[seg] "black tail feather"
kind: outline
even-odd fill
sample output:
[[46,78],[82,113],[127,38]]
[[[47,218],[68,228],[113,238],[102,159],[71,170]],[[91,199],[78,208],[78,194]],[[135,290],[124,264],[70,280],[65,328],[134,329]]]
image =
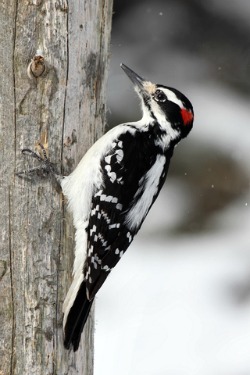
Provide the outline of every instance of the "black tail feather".
[[69,311],[64,329],[64,345],[66,349],[70,349],[71,345],[73,346],[73,350],[75,351],[78,349],[82,332],[90,311],[93,301],[94,300],[88,301],[86,293],[86,285],[84,281],[80,287],[74,302],[72,306]]

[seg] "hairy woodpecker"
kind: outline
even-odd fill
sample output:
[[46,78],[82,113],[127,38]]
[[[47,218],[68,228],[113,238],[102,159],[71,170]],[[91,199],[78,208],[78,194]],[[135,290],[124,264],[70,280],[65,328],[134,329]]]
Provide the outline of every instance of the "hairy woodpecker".
[[[91,147],[71,174],[59,179],[64,195],[68,198],[69,206],[72,212],[76,231],[75,239],[76,243],[73,271],[73,280],[63,305],[63,314],[64,344],[67,349],[73,347],[75,352],[78,348],[82,332],[96,294],[113,268],[118,262],[133,240],[161,189],[166,178],[174,148],[181,139],[187,136],[192,128],[194,115],[191,103],[183,94],[176,89],[146,81],[125,65],[121,63],[121,67],[133,83],[136,91],[141,100],[143,117],[140,121],[121,124],[110,130]],[[42,168],[54,173],[53,168],[45,153],[43,159],[28,149],[22,151],[31,155],[42,161]]]

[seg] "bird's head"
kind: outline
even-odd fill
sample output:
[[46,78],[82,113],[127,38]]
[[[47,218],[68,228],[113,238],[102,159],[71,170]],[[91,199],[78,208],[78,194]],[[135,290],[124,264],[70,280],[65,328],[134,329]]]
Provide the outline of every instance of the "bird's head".
[[[136,91],[142,101],[143,116],[146,122],[151,123],[155,121],[165,128],[173,131],[174,137],[183,138],[187,136],[193,126],[194,113],[192,105],[185,95],[184,95],[176,89],[159,84],[155,84],[142,78],[124,64],[121,64],[121,67],[131,80],[133,83]],[[169,129],[170,125],[171,129]]]

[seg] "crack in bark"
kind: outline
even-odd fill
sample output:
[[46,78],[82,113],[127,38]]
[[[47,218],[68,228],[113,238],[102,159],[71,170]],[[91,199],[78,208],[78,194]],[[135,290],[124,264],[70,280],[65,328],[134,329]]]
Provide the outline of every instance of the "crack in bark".
[[[9,185],[8,190],[8,206],[9,220],[8,224],[9,238],[9,249],[10,271],[10,278],[11,294],[12,316],[12,324],[11,347],[10,370],[10,375],[14,375],[14,362],[15,356],[14,352],[15,352],[14,348],[15,342],[15,319],[14,290],[13,279],[12,244],[11,227],[12,229],[11,222],[11,188]],[[13,76],[13,96],[14,108],[16,108],[16,88],[15,65],[16,41],[18,9],[18,0],[16,0],[15,5],[14,21],[13,40],[13,52],[12,56]],[[15,110],[14,115],[14,145],[13,150],[14,148],[14,171],[16,168],[17,149],[16,144],[17,144],[16,140],[17,116]],[[15,175],[14,178],[15,180]]]
[[9,220],[8,224],[9,242],[9,255],[10,271],[10,275],[11,295],[12,315],[12,336],[11,343],[12,341],[11,348],[10,371],[10,375],[14,374],[14,352],[15,332],[15,316],[14,295],[13,275],[13,271],[12,266],[13,266],[12,259],[12,246],[11,225],[11,189],[9,185],[8,192],[8,216]]
[[[12,57],[13,71],[13,94],[14,108],[16,108],[16,86],[15,67],[15,62],[16,42],[16,33],[17,27],[18,7],[18,0],[16,0],[15,7],[14,21],[13,40],[13,53]],[[16,137],[17,117],[16,112],[15,110],[14,117],[14,167],[16,170],[17,146],[16,148],[17,143],[16,141]]]
[[[64,96],[63,111],[63,117],[62,121],[63,121],[62,127],[61,150],[61,167],[60,172],[63,173],[63,163],[62,165],[63,160],[64,142],[65,125],[66,109],[67,88],[68,86],[69,67],[69,36],[67,39],[66,50],[67,48],[67,60],[66,65],[67,63],[66,75],[66,79]],[[69,35],[69,6],[68,4],[67,13],[67,35]]]

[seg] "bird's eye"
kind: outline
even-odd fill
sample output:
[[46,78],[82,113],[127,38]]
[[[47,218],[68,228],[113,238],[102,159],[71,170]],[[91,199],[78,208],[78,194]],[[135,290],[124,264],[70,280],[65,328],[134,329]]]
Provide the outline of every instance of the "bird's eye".
[[167,99],[165,94],[160,90],[156,90],[153,96],[154,100],[158,102],[165,102]]

